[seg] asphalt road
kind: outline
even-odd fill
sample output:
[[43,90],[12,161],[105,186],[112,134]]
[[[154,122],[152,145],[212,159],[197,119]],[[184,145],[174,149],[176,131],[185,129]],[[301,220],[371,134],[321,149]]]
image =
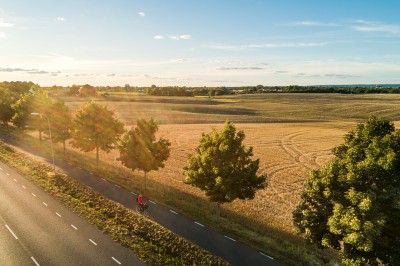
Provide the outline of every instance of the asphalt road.
[[4,266],[11,265],[138,265],[144,265],[133,252],[123,247],[86,221],[70,211],[62,204],[0,161],[0,265]]
[[[150,199],[149,210],[151,219],[181,236],[229,262],[234,265],[257,266],[271,265],[272,266],[285,265],[268,254],[268,252],[261,252],[242,243],[230,236],[221,234],[196,221],[191,220],[182,215],[176,210],[172,210]],[[137,192],[132,191],[128,191],[99,177],[88,171],[61,159],[56,158],[55,162],[57,170],[61,171],[73,178],[106,196],[107,197],[129,208],[136,209],[136,200]],[[37,159],[52,163],[51,157],[37,149],[34,149],[14,139],[3,139],[5,142],[15,146],[24,151],[35,155]]]

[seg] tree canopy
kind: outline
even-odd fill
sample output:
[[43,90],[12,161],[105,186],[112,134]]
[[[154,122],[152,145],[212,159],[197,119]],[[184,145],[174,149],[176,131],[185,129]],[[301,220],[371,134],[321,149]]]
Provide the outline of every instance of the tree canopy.
[[91,102],[90,102],[77,111],[74,121],[74,127],[72,145],[86,152],[96,150],[96,161],[97,167],[99,160],[99,149],[109,153],[114,148],[116,143],[120,140],[120,136],[124,133],[124,124],[114,117],[114,112],[110,110],[105,106]]
[[147,120],[143,119],[139,119],[135,128],[133,128],[125,134],[119,146],[120,156],[118,159],[127,167],[133,171],[137,169],[144,171],[145,187],[146,190],[146,173],[164,167],[164,162],[168,159],[170,152],[170,142],[162,137],[156,142],[156,134],[158,130],[158,126],[153,119]]
[[219,204],[230,202],[236,199],[250,199],[254,198],[256,190],[266,187],[266,176],[257,174],[259,166],[259,159],[251,160],[253,153],[253,147],[246,148],[243,143],[245,136],[243,131],[236,132],[236,129],[232,122],[226,121],[222,130],[218,132],[215,128],[208,134],[203,133],[199,145],[196,150],[195,154],[190,157],[184,169],[186,177],[186,183],[199,188],[204,191],[210,200]]
[[372,116],[364,123],[358,125],[356,130],[345,135],[344,144],[333,149],[334,158],[323,168],[312,172],[306,184],[301,203],[293,213],[294,223],[298,230],[305,235],[306,239],[313,243],[317,243],[321,247],[330,247],[343,251],[343,262],[347,265],[359,265],[384,263],[394,265],[400,261],[400,149],[400,130],[395,130],[394,123]]

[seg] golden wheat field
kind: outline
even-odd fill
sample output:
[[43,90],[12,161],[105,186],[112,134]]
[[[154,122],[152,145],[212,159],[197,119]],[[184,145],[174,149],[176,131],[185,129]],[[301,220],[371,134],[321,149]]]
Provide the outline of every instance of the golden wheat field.
[[[160,124],[158,136],[171,140],[171,154],[164,168],[148,173],[149,180],[205,199],[202,192],[183,183],[183,168],[189,155],[193,153],[198,144],[202,133],[210,132],[212,127],[221,128],[224,121],[231,118],[238,130],[243,130],[246,135],[245,144],[254,148],[254,158],[260,158],[259,174],[267,174],[268,184],[266,189],[258,192],[253,200],[242,201],[238,200],[224,206],[228,210],[263,225],[289,232],[293,232],[291,213],[299,202],[305,181],[311,170],[321,167],[332,157],[331,149],[344,141],[342,136],[355,127],[356,123],[371,114],[382,115],[394,120],[400,113],[400,95],[349,95],[315,94],[272,94],[263,96],[251,95],[222,97],[213,99],[201,98],[131,96],[127,95],[101,102],[116,112],[117,117],[124,121],[129,129],[139,117],[148,118],[152,117]],[[101,153],[100,159],[122,167],[116,160],[119,153],[115,150],[110,153]],[[71,101],[67,102],[74,113],[85,101]]]

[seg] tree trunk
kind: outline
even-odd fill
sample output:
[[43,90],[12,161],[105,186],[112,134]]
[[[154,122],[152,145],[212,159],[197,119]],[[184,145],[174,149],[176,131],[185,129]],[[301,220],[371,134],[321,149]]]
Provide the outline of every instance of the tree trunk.
[[66,154],[66,144],[64,139],[63,144],[63,148],[64,158]]
[[147,173],[148,172],[144,171],[144,190],[145,194],[147,190]]
[[98,170],[99,162],[99,147],[96,147],[96,167]]
[[220,203],[218,202],[216,202],[216,219],[219,220],[220,216],[221,209],[220,208]]

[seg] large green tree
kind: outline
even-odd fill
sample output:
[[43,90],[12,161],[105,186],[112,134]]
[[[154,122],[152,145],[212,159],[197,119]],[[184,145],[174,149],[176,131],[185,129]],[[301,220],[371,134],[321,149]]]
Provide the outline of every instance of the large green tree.
[[343,144],[333,149],[334,158],[323,168],[312,172],[306,183],[305,191],[302,196],[302,201],[293,213],[294,223],[300,232],[312,243],[316,243],[321,247],[329,247],[343,251],[343,263],[347,265],[375,265],[381,263],[392,265],[397,265],[400,260],[400,131],[395,129],[394,124],[383,119],[371,116],[366,122],[358,125],[356,130],[352,131],[345,136]]
[[110,110],[106,106],[90,102],[77,111],[74,121],[74,127],[72,143],[73,146],[82,150],[83,151],[88,152],[96,150],[96,162],[97,168],[99,161],[99,151],[100,149],[106,152],[110,152],[115,146],[120,139],[120,137],[124,132],[124,124],[116,118],[114,116],[114,112]]
[[164,162],[168,159],[170,152],[170,143],[167,139],[161,138],[157,141],[156,136],[158,129],[156,122],[152,119],[148,121],[144,119],[139,119],[135,128],[133,128],[125,134],[119,146],[120,156],[118,159],[127,167],[133,171],[137,169],[144,171],[144,190],[147,190],[147,173],[153,170],[156,170],[164,167]]
[[203,134],[195,154],[190,157],[184,169],[186,177],[186,183],[199,188],[204,191],[211,201],[217,203],[217,216],[219,216],[219,209],[220,204],[231,202],[236,199],[250,199],[254,198],[256,190],[265,188],[266,184],[266,176],[257,174],[259,166],[259,159],[252,160],[253,152],[253,147],[246,148],[243,143],[245,136],[243,131],[236,132],[236,129],[232,122],[227,121],[220,132],[213,128],[210,134]]

